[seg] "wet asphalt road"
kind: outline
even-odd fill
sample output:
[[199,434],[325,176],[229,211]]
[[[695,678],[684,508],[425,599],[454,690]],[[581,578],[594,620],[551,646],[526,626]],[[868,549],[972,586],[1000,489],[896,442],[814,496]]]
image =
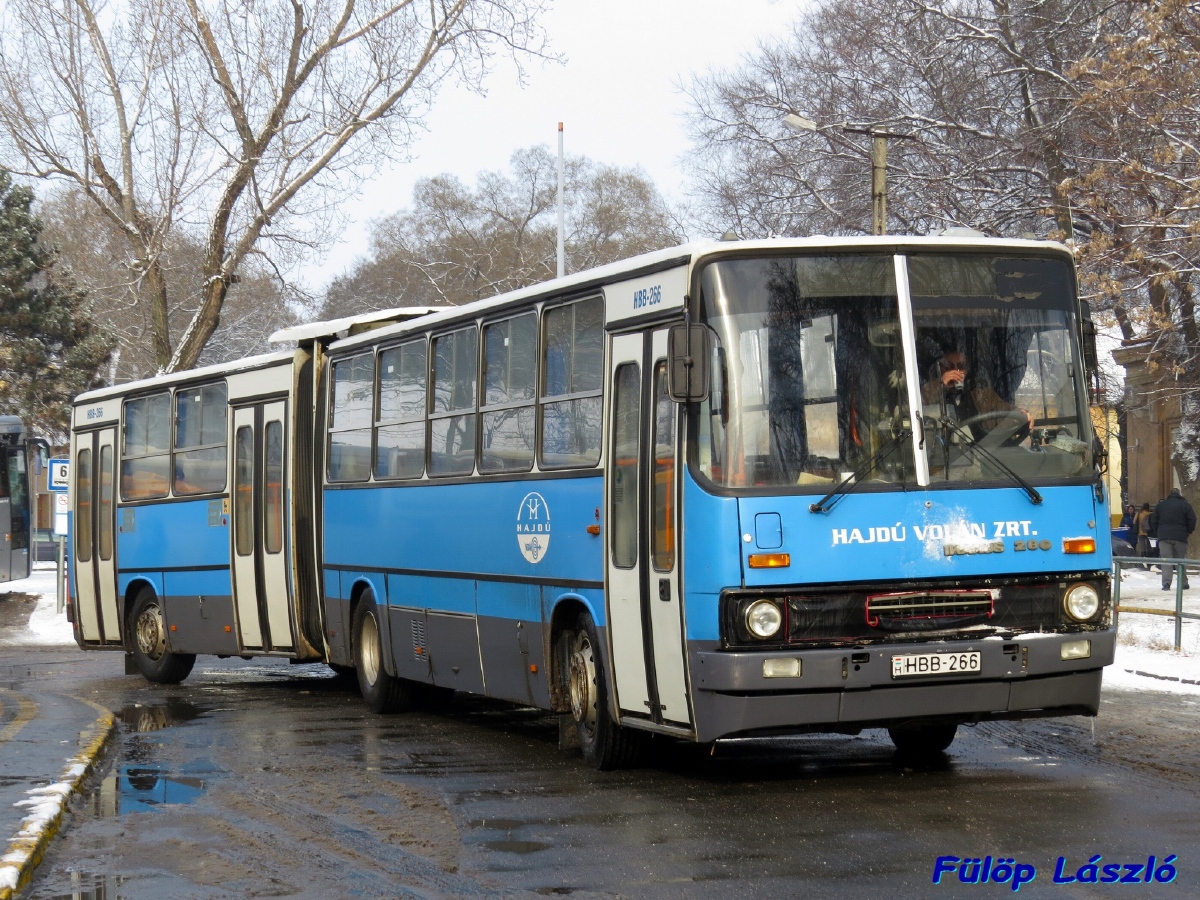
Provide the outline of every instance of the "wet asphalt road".
[[[121,655],[19,647],[0,673],[4,688],[65,691],[117,712],[121,731],[88,795],[80,798],[26,893],[26,898],[453,897],[568,895],[579,897],[1001,897],[1013,894],[1007,884],[963,885],[952,874],[936,887],[930,880],[938,855],[1009,857],[1037,868],[1036,880],[1020,889],[1020,897],[1200,897],[1200,706],[1184,695],[1107,692],[1099,720],[1069,719],[993,724],[965,730],[938,764],[915,771],[897,759],[884,732],[720,744],[710,749],[664,745],[642,770],[613,773],[592,772],[577,755],[558,751],[556,722],[542,713],[459,696],[442,710],[379,718],[367,712],[355,693],[322,667],[201,658],[187,682],[166,689],[123,674]],[[1051,877],[1060,854],[1071,872],[1098,853],[1108,862],[1134,863],[1177,853],[1178,878],[1170,885],[1054,885]]]

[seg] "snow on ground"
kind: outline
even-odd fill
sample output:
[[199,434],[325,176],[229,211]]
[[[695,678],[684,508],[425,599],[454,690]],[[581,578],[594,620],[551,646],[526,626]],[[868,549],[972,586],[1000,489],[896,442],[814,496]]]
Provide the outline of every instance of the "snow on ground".
[[[1174,619],[1170,617],[1124,612],[1120,617],[1115,664],[1106,669],[1104,679],[1105,689],[1162,691],[1175,693],[1200,694],[1200,620],[1184,620],[1180,652],[1174,652]],[[56,614],[55,568],[53,563],[36,563],[31,578],[5,584],[1,590],[7,592],[42,595],[24,632],[5,636],[6,643],[58,646],[74,644],[71,626],[63,614]],[[1121,605],[1173,610],[1175,602],[1174,584],[1170,592],[1162,591],[1159,571],[1156,567],[1148,571],[1139,569],[1122,570]],[[1184,592],[1184,611],[1200,615],[1200,573],[1192,573],[1190,590]]]
[[56,563],[34,563],[34,571],[29,578],[6,583],[0,588],[0,592],[18,594],[41,595],[24,632],[5,635],[7,644],[30,644],[50,646],[75,645],[71,625],[67,622],[65,613],[57,614]]
[[[1105,687],[1127,690],[1157,690],[1177,693],[1200,694],[1200,620],[1183,620],[1179,653],[1174,652],[1175,624],[1174,617],[1125,612],[1118,616],[1118,637],[1115,664],[1106,670],[1104,678]],[[1170,591],[1161,591],[1161,576],[1157,566],[1149,570],[1122,569],[1120,605],[1173,611],[1175,607],[1175,579]],[[1200,574],[1194,573],[1190,576],[1190,589],[1183,592],[1183,612],[1200,614]]]

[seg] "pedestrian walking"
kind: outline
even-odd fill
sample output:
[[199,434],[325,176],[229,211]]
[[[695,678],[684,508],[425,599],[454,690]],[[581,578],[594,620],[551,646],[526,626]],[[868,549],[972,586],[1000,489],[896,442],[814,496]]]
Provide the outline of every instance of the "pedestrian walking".
[[1150,534],[1150,522],[1152,515],[1150,503],[1143,503],[1140,511],[1135,515],[1132,533],[1136,542],[1136,552],[1139,557],[1147,558],[1151,557]]
[[1136,507],[1132,504],[1126,504],[1123,515],[1119,525],[1120,528],[1131,528],[1133,524],[1136,514]]
[[[1173,558],[1187,558],[1188,537],[1195,531],[1196,513],[1177,487],[1165,498],[1158,503],[1151,516],[1151,528],[1157,536],[1160,557],[1164,559]],[[1170,590],[1175,565],[1164,563],[1161,567],[1162,591]],[[1181,573],[1182,589],[1189,589],[1186,567]]]

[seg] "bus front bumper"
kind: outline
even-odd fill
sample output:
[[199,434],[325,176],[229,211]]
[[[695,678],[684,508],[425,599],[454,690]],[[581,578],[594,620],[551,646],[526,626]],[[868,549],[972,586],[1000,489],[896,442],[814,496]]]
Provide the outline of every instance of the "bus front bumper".
[[[843,731],[938,719],[962,722],[1073,714],[1095,715],[1099,708],[1102,668],[1113,661],[1115,630],[1078,633],[1021,635],[1012,639],[910,643],[867,647],[777,651],[732,651],[694,649],[691,655],[697,739],[704,742],[735,735]],[[893,657],[916,654],[961,654],[979,652],[979,671],[970,674],[893,676]],[[795,677],[767,677],[766,672],[785,668],[777,660],[799,659],[800,674]],[[1087,658],[1063,659],[1063,644],[1090,641]]]

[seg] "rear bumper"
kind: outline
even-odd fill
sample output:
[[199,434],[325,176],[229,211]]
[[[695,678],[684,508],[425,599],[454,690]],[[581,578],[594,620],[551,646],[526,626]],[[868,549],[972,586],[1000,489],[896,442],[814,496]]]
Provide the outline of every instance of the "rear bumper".
[[[1072,714],[1095,715],[1099,708],[1102,668],[1112,662],[1116,634],[1112,630],[1090,633],[1025,635],[1013,640],[960,641],[791,652],[731,652],[694,648],[691,657],[697,739],[704,741],[741,734],[845,730],[898,724],[918,719],[950,719],[972,721]],[[897,653],[970,652],[981,653],[981,673],[969,676],[931,676],[908,679],[892,679],[890,658]],[[801,676],[796,678],[764,678],[763,659],[794,657],[801,659]],[[1065,641],[1091,640],[1090,658],[1062,661],[1060,647]]]

